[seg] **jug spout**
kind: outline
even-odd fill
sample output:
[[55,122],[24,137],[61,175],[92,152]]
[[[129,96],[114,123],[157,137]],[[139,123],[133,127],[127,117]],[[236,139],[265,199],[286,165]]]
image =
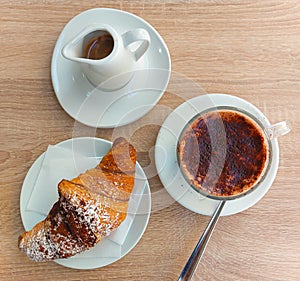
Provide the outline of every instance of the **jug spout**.
[[83,62],[82,59],[82,48],[80,42],[73,42],[71,41],[63,47],[62,52],[63,57],[69,60],[79,62]]
[[72,39],[67,43],[65,45],[62,49],[61,54],[62,52],[63,57],[69,60],[77,62],[85,62],[83,55],[84,43],[84,39],[87,34],[89,31],[90,30],[86,29],[81,32],[74,38]]

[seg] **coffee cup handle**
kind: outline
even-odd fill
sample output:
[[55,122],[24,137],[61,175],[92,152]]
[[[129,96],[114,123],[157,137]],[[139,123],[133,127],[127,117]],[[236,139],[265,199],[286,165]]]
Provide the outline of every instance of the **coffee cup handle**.
[[150,36],[148,32],[144,29],[140,28],[134,30],[126,32],[122,36],[124,47],[128,47],[131,44],[135,42],[141,41],[141,43],[138,47],[137,49],[132,52],[137,62],[140,59],[147,50],[150,44]]
[[289,121],[283,121],[278,123],[277,123],[268,128],[267,127],[267,132],[271,140],[283,135],[284,135],[291,131],[291,125]]

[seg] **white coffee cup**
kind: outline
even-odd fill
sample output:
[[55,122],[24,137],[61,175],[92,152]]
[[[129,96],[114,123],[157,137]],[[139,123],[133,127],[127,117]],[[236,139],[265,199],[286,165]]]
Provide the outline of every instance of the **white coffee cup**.
[[[130,81],[134,72],[137,62],[146,52],[151,42],[149,33],[145,29],[139,28],[120,34],[112,27],[106,24],[94,24],[88,26],[81,31],[62,48],[62,55],[67,59],[81,64],[83,72],[86,77],[95,87],[99,87],[105,90],[113,90],[120,89]],[[94,57],[90,57],[86,56],[86,49],[89,48],[94,53]],[[101,42],[106,35],[106,42],[102,43]],[[95,54],[100,54],[99,59]],[[106,52],[102,54],[102,56],[100,52]]]

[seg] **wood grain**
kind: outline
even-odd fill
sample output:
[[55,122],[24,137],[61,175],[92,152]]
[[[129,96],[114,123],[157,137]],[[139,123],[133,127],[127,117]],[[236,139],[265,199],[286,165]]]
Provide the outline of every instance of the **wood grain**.
[[[283,120],[290,120],[293,128],[291,133],[279,139],[280,149],[280,161],[277,177],[272,187],[263,199],[250,209],[236,215],[221,218],[193,280],[262,280],[266,281],[299,280],[300,272],[300,193],[299,184],[300,164],[299,116],[300,102],[300,2],[295,0],[283,1],[204,1],[149,0],[139,1],[102,1],[22,0],[16,1],[2,0],[0,7],[1,44],[0,61],[0,134],[1,138],[0,155],[0,236],[0,280],[44,280],[177,280],[179,274],[210,218],[190,212],[172,200],[163,187],[155,171],[153,150],[160,125],[169,113],[187,98],[206,93],[228,93],[248,100],[262,110],[273,123]],[[111,140],[116,131],[109,129],[92,129],[76,122],[63,111],[56,98],[51,84],[50,69],[51,56],[58,36],[67,22],[81,11],[97,7],[110,7],[124,10],[142,17],[159,31],[169,48],[172,60],[172,77],[168,89],[156,108],[139,122],[149,125],[139,127],[132,136],[132,141],[138,150],[138,159],[147,172],[153,195],[153,210],[147,230],[138,245],[127,255],[117,262],[106,267],[88,271],[80,271],[62,267],[54,263],[33,263],[17,250],[17,239],[23,230],[19,208],[19,198],[23,180],[28,170],[35,160],[50,145],[75,136],[95,136]],[[129,132],[132,124],[123,127],[120,132]]]

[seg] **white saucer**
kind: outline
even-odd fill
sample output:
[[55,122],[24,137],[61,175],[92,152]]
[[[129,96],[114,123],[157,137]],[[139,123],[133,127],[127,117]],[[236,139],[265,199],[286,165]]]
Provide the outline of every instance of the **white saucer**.
[[[155,160],[158,173],[161,180],[168,193],[179,203],[190,210],[203,215],[212,215],[219,202],[202,196],[190,187],[183,177],[178,166],[176,152],[178,139],[181,132],[185,125],[193,116],[202,111],[214,106],[235,106],[245,110],[251,113],[259,119],[267,128],[270,124],[266,117],[255,107],[247,101],[233,96],[222,94],[207,94],[190,99],[179,106],[167,117],[159,132],[156,143],[155,152]],[[259,188],[246,196],[230,201],[226,202],[222,214],[223,216],[235,214],[243,211],[252,206],[261,199],[271,186],[275,178],[277,172],[279,160],[279,149],[277,139],[271,140],[272,150],[272,162],[269,172]]]
[[[118,260],[124,256],[132,250],[141,238],[147,226],[149,220],[151,209],[151,195],[148,181],[146,181],[145,189],[143,194],[137,211],[125,241],[122,246],[121,257],[109,257],[105,258],[99,257],[95,259],[77,257],[66,259],[54,260],[59,264],[67,267],[79,269],[91,269],[105,266]],[[24,180],[20,197],[20,208],[21,216],[24,227],[27,231],[32,228],[35,224],[44,219],[44,216],[35,212],[27,211],[26,207],[31,195],[34,185],[42,164],[45,153],[44,153],[38,157],[29,170]],[[85,137],[83,138],[77,138],[66,140],[56,145],[60,147],[69,149],[76,148],[77,152],[83,155],[91,157],[102,157],[111,148],[111,142],[102,139],[89,137]],[[137,162],[137,174],[143,175],[146,180],[146,177],[140,165]],[[109,243],[114,243],[107,239],[109,250]],[[100,246],[101,242],[96,246]]]
[[[53,54],[51,68],[52,84],[58,100],[63,109],[72,117],[82,123],[92,127],[105,128],[112,128],[130,123],[140,118],[150,111],[159,100],[163,94],[169,82],[171,67],[170,55],[167,47],[160,35],[151,25],[141,18],[129,13],[119,10],[104,8],[98,8],[86,11],[74,17],[63,29],[57,41]],[[109,24],[118,32],[123,33],[126,31],[138,28],[143,28],[147,30],[151,38],[151,42],[150,46],[144,55],[138,62],[134,77],[125,87],[117,91],[111,92],[105,92],[99,89],[95,89],[88,81],[82,72],[78,63],[75,63],[64,58],[61,53],[62,47],[82,29],[89,24],[97,24],[97,22]],[[130,114],[131,110],[135,110],[135,114]]]

